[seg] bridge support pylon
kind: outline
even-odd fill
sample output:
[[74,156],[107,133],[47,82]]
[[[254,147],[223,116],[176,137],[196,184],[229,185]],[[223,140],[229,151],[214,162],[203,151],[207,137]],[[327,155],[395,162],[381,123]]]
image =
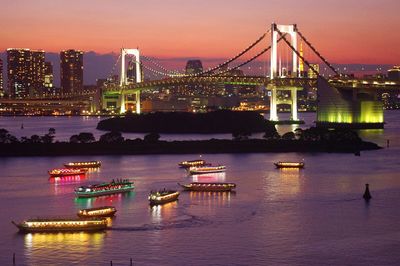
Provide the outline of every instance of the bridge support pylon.
[[297,89],[295,88],[291,88],[291,97],[292,101],[291,110],[291,120],[296,121],[298,120],[298,115],[297,98]]
[[[130,84],[130,83],[127,78],[127,73],[126,69],[125,60],[126,55],[132,55],[135,57],[136,77],[136,83],[138,83],[142,82],[141,68],[140,57],[140,53],[139,49],[130,49],[122,48],[121,51],[121,73],[120,78],[121,96],[120,113],[122,114],[126,112],[126,101],[125,97],[127,96],[124,92],[124,87]],[[140,100],[140,91],[136,91],[138,92],[135,92],[136,110],[135,110],[138,115],[141,111]]]

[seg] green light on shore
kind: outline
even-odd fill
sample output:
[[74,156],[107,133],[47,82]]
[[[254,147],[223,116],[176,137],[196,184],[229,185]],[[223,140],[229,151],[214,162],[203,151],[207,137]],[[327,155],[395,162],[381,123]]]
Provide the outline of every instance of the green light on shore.
[[362,123],[383,123],[384,119],[383,118],[383,111],[382,104],[372,101],[364,101],[360,103],[360,111],[359,122]]

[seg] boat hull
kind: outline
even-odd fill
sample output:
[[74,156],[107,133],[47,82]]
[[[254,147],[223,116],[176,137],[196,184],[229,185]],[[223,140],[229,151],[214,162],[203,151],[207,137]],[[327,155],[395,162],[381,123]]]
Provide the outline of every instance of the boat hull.
[[192,174],[201,174],[216,173],[224,172],[227,170],[225,169],[215,169],[213,170],[189,170],[189,173]]
[[107,190],[96,192],[75,192],[76,196],[79,198],[86,198],[102,196],[116,194],[129,192],[133,190],[134,188],[135,187],[130,187],[128,188],[124,188],[113,190]]
[[88,162],[87,164],[71,163],[64,164],[65,167],[69,169],[84,169],[97,168],[101,167],[101,163],[99,162]]
[[117,211],[115,208],[110,206],[111,207],[103,207],[87,209],[80,210],[77,214],[78,217],[83,218],[102,218],[113,217]]
[[160,199],[153,199],[149,198],[149,204],[152,205],[161,205],[170,202],[177,201],[180,194],[178,193],[180,192],[176,192],[176,193],[170,196],[164,196]]
[[77,226],[54,226],[48,225],[45,227],[34,227],[28,226],[24,224],[17,224],[13,222],[12,222],[19,230],[20,232],[27,233],[43,233],[64,232],[87,232],[102,231],[107,229],[107,223],[96,224]]
[[304,168],[304,163],[292,163],[288,164],[274,163],[274,164],[276,167],[277,168]]

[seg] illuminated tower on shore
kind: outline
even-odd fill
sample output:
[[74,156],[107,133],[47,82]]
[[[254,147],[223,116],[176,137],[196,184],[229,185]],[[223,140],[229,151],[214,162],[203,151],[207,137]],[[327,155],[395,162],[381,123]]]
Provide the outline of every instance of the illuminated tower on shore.
[[301,57],[299,58],[299,70],[300,76],[303,76],[304,70],[304,63],[302,59],[301,58],[304,58],[303,49],[303,44],[301,41],[300,46],[300,50],[299,52]]

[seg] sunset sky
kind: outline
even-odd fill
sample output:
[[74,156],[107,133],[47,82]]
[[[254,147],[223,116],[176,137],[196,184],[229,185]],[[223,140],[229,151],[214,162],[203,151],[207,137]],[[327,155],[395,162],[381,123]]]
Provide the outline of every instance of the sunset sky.
[[308,0],[146,0],[141,1],[129,0],[112,1],[108,0],[0,0],[1,11],[0,26],[0,51],[13,47],[21,47],[35,49],[43,49],[47,52],[57,52],[63,49],[73,48],[100,53],[118,52],[121,47],[140,48],[144,54],[163,58],[196,57],[201,58],[224,58],[232,56],[255,40],[270,27],[271,22],[282,24],[297,23],[298,27],[321,52],[333,63],[400,64],[400,36],[398,32],[400,24],[400,0],[326,0],[322,1]]

